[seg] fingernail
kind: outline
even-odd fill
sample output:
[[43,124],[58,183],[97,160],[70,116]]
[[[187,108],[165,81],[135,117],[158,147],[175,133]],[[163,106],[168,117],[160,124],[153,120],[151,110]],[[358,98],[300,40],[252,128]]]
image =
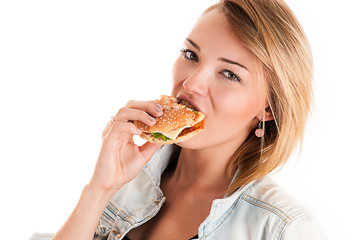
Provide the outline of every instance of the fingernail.
[[156,106],[156,111],[160,112],[161,111],[163,110],[163,106],[160,104],[158,103],[156,104],[157,108]]
[[142,132],[138,127],[137,130],[136,130],[138,134],[141,134]]
[[155,118],[151,117],[153,116],[148,116],[151,121],[155,121]]

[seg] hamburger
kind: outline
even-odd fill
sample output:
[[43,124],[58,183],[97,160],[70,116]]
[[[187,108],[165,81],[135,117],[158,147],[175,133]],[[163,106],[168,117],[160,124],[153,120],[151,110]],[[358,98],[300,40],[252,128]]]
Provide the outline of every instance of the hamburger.
[[134,121],[135,126],[139,128],[142,132],[140,137],[148,141],[149,142],[165,144],[171,144],[185,141],[193,137],[202,132],[204,128],[205,116],[202,112],[198,111],[192,104],[185,100],[170,96],[162,95],[160,99],[156,100],[159,104],[163,106],[163,116],[156,118],[156,124],[152,126],[149,126],[139,121]]

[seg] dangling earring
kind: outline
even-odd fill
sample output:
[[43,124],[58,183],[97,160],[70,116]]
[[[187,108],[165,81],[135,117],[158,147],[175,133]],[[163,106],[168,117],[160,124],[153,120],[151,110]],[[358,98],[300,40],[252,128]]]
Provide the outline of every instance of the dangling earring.
[[260,121],[258,125],[258,129],[255,130],[255,135],[260,138],[264,135],[264,131],[261,127],[261,122],[263,121]]

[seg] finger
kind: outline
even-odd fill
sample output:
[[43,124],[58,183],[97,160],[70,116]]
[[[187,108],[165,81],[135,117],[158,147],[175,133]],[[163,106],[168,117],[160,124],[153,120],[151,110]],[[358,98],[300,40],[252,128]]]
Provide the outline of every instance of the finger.
[[127,103],[126,107],[134,109],[137,109],[142,110],[155,117],[159,117],[163,115],[163,110],[164,110],[163,106],[158,103],[155,101],[139,101],[131,100]]
[[140,153],[144,156],[144,160],[145,159],[147,163],[148,162],[156,150],[158,150],[164,144],[154,143],[147,142],[140,146],[139,149]]
[[155,118],[151,116],[147,113],[141,110],[128,108],[124,108],[120,110],[119,113],[116,117],[116,121],[124,122],[133,121],[140,121],[147,125],[152,126],[156,123],[156,122]]
[[118,121],[113,124],[112,124],[111,128],[108,133],[106,137],[106,139],[110,141],[123,140],[128,140],[132,139],[132,136],[135,135],[139,135],[141,134],[141,130],[140,130],[133,124],[129,122],[118,122]]
[[[150,126],[154,125],[157,122],[152,118],[148,116],[159,117],[163,115],[163,107],[155,101],[139,101],[131,100],[127,103],[126,107],[120,109],[115,117],[116,122],[117,121],[121,121],[126,122],[134,120],[139,120],[146,124]],[[137,115],[141,117],[136,116],[137,114],[133,112],[132,116],[125,117],[125,115],[130,112],[126,110],[128,108],[142,110],[147,113],[150,114],[147,116],[143,114]],[[111,122],[108,122],[105,128],[102,133],[102,138],[104,138],[109,132],[112,126]],[[148,117],[148,120],[146,120],[146,117]]]
[[102,133],[102,138],[104,138],[108,133],[112,125],[110,120],[105,127]]

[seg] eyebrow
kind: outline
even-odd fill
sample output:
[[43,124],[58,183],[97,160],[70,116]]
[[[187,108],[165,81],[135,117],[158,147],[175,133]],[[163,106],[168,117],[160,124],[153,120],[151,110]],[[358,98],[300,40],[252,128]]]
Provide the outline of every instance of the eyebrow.
[[237,62],[227,59],[220,57],[218,58],[217,59],[217,60],[232,64],[237,65],[243,68],[248,71],[249,71],[245,66]]
[[[240,67],[245,69],[246,70],[250,72],[245,66],[237,62],[221,57],[217,58],[217,60],[232,64],[240,66]],[[199,51],[201,51],[201,49],[195,42],[188,38],[185,39],[195,48]]]
[[185,39],[194,47],[199,51],[201,51],[200,47],[193,41],[191,39],[187,38]]

